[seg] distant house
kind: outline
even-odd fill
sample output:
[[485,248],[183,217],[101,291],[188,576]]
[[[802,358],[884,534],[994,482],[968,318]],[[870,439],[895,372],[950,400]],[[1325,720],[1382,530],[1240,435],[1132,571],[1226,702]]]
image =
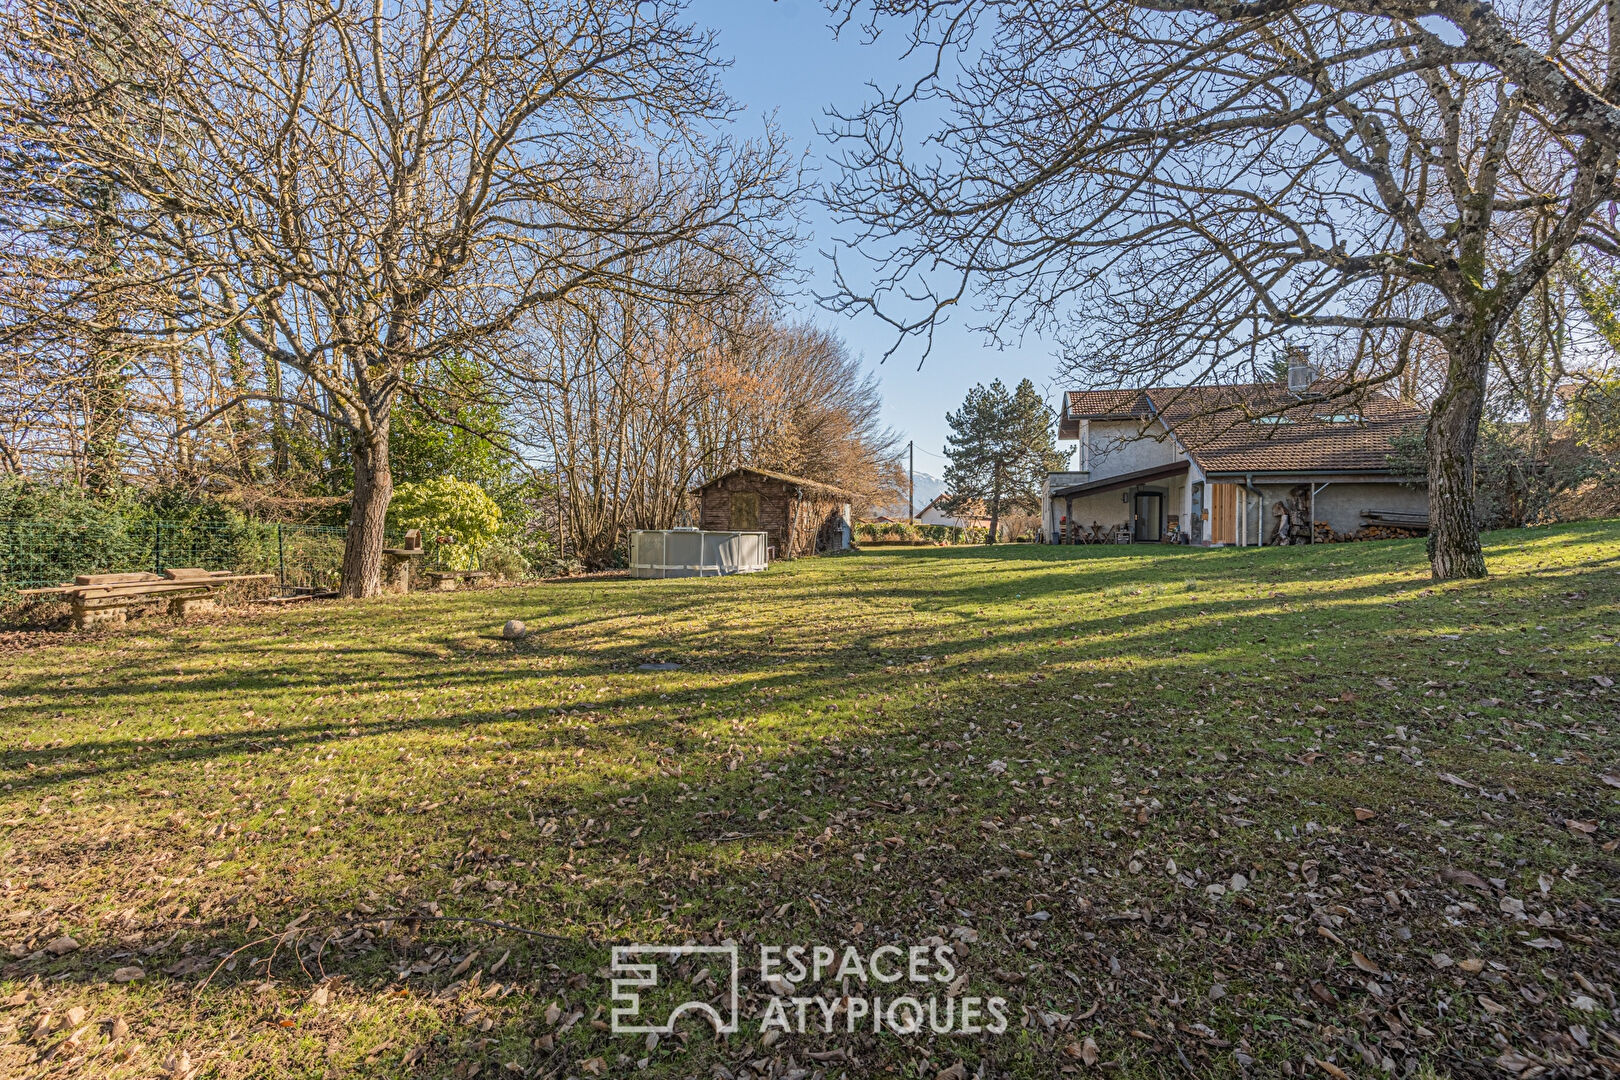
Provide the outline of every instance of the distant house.
[[981,504],[974,503],[961,515],[946,514],[939,504],[948,500],[950,495],[942,494],[931,501],[918,513],[916,519],[918,523],[928,525],[941,525],[960,528],[987,528],[990,521],[987,509]]
[[1313,536],[1313,522],[1324,522],[1336,532],[1353,533],[1366,521],[1405,521],[1421,529],[1428,519],[1427,493],[1421,483],[1394,473],[1388,460],[1399,437],[1421,432],[1427,417],[1422,410],[1377,391],[1335,398],[1310,370],[1296,364],[1288,383],[1070,391],[1064,395],[1058,438],[1080,444],[1076,471],[1049,474],[1043,489],[1042,524],[1046,537],[1062,543],[1111,536],[1143,543],[1175,538],[1199,545],[1259,545],[1283,539],[1302,543]]
[[737,468],[692,490],[701,502],[698,518],[699,529],[721,531],[765,531],[773,558],[793,558],[846,550],[852,543],[851,503],[857,499],[853,493],[811,480],[753,468]]

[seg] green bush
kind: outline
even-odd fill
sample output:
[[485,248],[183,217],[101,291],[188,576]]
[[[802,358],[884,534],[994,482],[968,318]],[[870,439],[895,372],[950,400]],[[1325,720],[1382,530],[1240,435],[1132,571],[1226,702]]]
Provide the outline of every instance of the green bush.
[[275,525],[250,520],[233,507],[179,492],[126,489],[96,497],[75,488],[13,480],[0,482],[0,591],[56,584],[79,574],[155,571],[177,566],[257,572],[274,569],[277,555]]
[[982,542],[985,530],[938,525],[930,525],[907,522],[871,522],[857,524],[854,531],[856,543],[929,543],[951,545],[974,542],[973,535],[977,534],[978,542]]
[[426,541],[447,535],[451,541],[436,543],[437,559],[451,569],[468,570],[478,568],[481,558],[499,534],[502,517],[500,507],[477,485],[450,477],[440,477],[417,483],[402,484],[395,489],[388,513],[390,527],[401,529],[420,528]]

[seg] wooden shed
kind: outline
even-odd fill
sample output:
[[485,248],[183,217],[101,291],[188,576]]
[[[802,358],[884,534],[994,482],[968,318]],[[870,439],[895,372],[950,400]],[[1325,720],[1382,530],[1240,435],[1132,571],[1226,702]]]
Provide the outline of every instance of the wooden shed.
[[857,497],[848,491],[811,480],[752,468],[737,468],[692,490],[701,499],[697,525],[702,530],[729,531],[766,531],[774,558],[795,558],[849,549],[852,541],[851,503]]

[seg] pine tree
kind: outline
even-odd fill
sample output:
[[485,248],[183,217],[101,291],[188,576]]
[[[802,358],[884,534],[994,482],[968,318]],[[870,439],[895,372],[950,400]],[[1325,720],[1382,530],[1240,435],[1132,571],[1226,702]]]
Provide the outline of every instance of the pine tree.
[[1056,449],[1049,413],[1031,381],[1025,378],[1011,394],[1000,380],[971,388],[960,410],[946,417],[952,429],[945,448],[949,463],[944,479],[948,496],[940,502],[943,510],[960,516],[978,502],[989,508],[990,525],[986,543],[994,543],[1003,511],[1016,510],[1033,512],[1039,508],[1041,485],[1046,473],[1062,468],[1064,458]]

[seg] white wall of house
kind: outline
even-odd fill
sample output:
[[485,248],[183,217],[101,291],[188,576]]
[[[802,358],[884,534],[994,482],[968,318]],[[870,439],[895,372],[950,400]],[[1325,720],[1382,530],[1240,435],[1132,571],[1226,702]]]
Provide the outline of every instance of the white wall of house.
[[[1065,501],[1051,498],[1052,490],[1165,465],[1187,459],[1176,441],[1158,420],[1145,430],[1135,421],[1081,421],[1077,459],[1081,465],[1080,471],[1049,474],[1043,489],[1041,517],[1048,538],[1059,536]],[[1133,503],[1121,501],[1121,492],[1115,491],[1075,502],[1074,520],[1089,528],[1094,518],[1105,527],[1130,520]],[[1167,493],[1167,514],[1180,516],[1185,529],[1188,499],[1182,477],[1149,485],[1156,488],[1175,488]]]
[[987,520],[956,517],[945,514],[934,504],[929,504],[917,518],[918,523],[929,525],[939,525],[962,528],[975,527],[982,527],[987,525]]
[[1167,464],[1184,459],[1175,440],[1168,435],[1163,425],[1157,421],[1144,431],[1137,422],[1092,421],[1087,426],[1088,441],[1081,456],[1089,463],[1090,479],[1094,481]]

